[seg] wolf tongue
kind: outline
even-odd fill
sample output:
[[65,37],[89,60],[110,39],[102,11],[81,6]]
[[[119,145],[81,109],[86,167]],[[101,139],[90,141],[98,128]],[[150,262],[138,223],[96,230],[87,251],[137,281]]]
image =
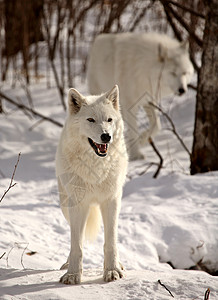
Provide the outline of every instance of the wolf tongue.
[[104,144],[97,144],[97,146],[100,151],[101,152],[105,152],[106,150],[106,146],[108,145]]

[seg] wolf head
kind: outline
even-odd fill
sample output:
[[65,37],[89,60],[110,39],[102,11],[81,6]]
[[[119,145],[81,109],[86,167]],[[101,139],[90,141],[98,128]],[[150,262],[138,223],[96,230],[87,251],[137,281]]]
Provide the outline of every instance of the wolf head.
[[70,89],[68,95],[68,106],[69,110],[68,117],[68,127],[69,127],[75,142],[83,145],[83,149],[92,150],[98,157],[106,157],[110,148],[110,144],[121,135],[123,126],[121,116],[119,109],[119,90],[117,84],[110,91],[98,96],[91,96],[85,97],[75,89]]
[[159,44],[159,61],[163,63],[163,74],[161,83],[163,88],[169,87],[169,91],[165,93],[166,95],[172,93],[176,94],[181,95],[187,91],[187,87],[191,80],[194,70],[191,62],[189,58],[189,45],[187,41],[185,41],[176,46],[170,47]]

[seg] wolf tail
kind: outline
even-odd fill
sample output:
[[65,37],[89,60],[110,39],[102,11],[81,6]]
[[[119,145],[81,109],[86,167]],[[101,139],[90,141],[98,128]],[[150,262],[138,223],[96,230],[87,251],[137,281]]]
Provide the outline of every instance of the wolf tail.
[[86,225],[85,235],[85,239],[89,240],[90,241],[94,241],[97,237],[97,235],[99,231],[101,223],[101,215],[99,206],[92,206],[90,209]]

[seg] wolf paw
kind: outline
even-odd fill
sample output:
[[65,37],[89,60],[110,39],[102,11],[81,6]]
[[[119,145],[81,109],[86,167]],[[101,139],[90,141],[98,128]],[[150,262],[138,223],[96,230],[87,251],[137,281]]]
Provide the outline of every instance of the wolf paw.
[[104,271],[104,275],[103,277],[105,282],[109,282],[117,280],[121,278],[123,278],[124,275],[122,270],[118,268],[113,269],[115,270],[106,270]]
[[66,273],[60,278],[60,282],[66,284],[80,284],[81,282],[81,275],[79,273],[71,274],[67,272],[68,273]]

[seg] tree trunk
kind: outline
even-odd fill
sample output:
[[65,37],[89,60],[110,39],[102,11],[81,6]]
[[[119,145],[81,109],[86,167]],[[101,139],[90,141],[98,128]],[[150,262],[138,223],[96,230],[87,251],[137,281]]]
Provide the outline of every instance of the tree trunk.
[[207,12],[203,43],[202,65],[200,71],[198,81],[197,97],[195,121],[193,146],[191,160],[191,174],[201,173],[216,170],[218,170],[218,0],[205,0]]
[[39,42],[43,39],[41,28],[41,17],[43,8],[44,0],[36,0],[32,1],[28,0],[4,0],[4,19],[5,43],[3,51],[3,56],[5,57],[6,61],[5,67],[2,73],[2,80],[6,80],[9,63],[13,57],[15,57],[18,52],[21,51],[23,58],[23,64],[24,70],[26,77],[27,82],[29,81],[29,77],[28,68],[30,58],[29,53],[29,48],[31,44]]

